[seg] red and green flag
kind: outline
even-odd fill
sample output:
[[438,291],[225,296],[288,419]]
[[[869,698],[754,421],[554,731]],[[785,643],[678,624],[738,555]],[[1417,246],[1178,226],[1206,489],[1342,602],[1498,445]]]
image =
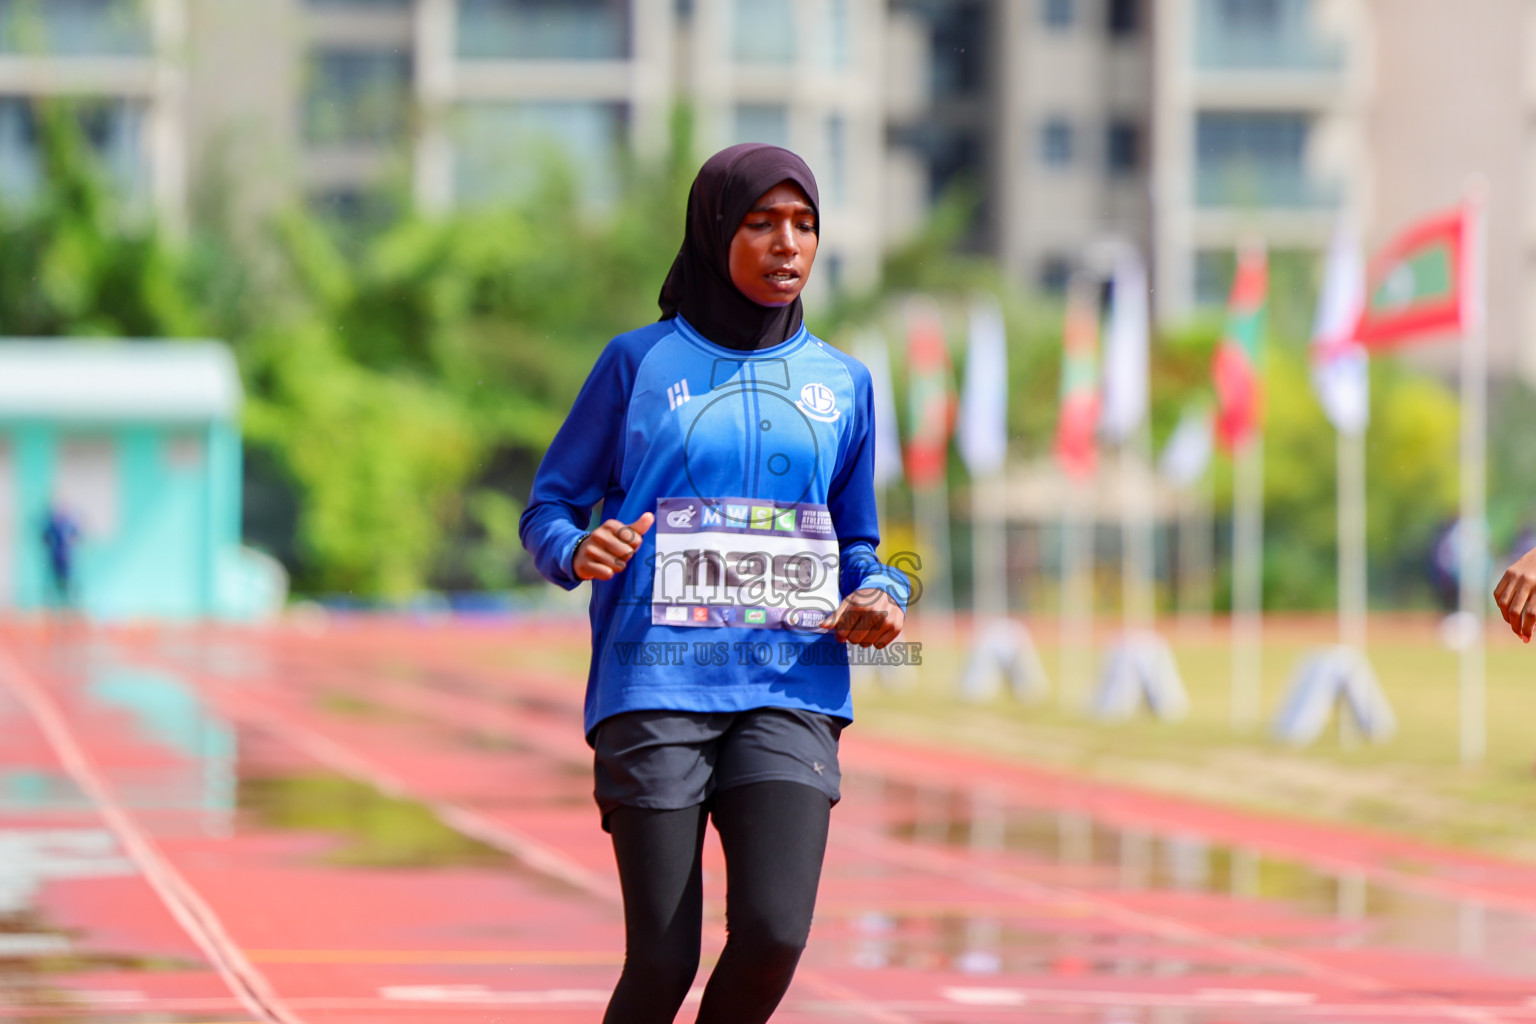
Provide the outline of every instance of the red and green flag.
[[1063,354],[1059,414],[1055,450],[1058,461],[1068,475],[1081,478],[1092,474],[1096,463],[1095,435],[1100,411],[1099,378],[1099,325],[1092,287],[1084,283],[1075,283],[1068,293],[1063,332]]
[[1262,348],[1268,279],[1267,258],[1262,246],[1250,246],[1239,252],[1225,327],[1214,358],[1213,375],[1217,398],[1216,431],[1223,448],[1229,452],[1239,450],[1258,431],[1262,413]]
[[948,449],[954,413],[951,376],[952,369],[942,328],[936,311],[923,308],[914,312],[909,322],[907,363],[909,384],[909,405],[912,428],[907,447],[907,473],[912,487],[918,489],[930,488],[942,485],[946,474]]
[[1424,219],[1403,232],[1377,255],[1368,269],[1365,305],[1355,331],[1355,340],[1369,348],[1389,347],[1427,334],[1461,330],[1464,322],[1466,288],[1462,287],[1465,267],[1466,215],[1461,208]]

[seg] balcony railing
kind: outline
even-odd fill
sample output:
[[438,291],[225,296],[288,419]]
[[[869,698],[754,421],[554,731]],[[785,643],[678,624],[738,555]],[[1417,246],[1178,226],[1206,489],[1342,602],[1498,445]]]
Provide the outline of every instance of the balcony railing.
[[587,205],[601,206],[617,195],[620,157],[627,131],[627,110],[623,104],[595,101],[467,102],[458,109],[455,119],[455,195],[462,204],[477,205],[526,198],[544,183],[556,179],[573,185],[578,198]]
[[1315,29],[1312,0],[1196,0],[1194,28],[1194,55],[1198,70],[1229,71],[1335,72],[1343,66],[1345,51],[1342,43],[1321,37]]
[[1301,168],[1292,166],[1267,166],[1253,161],[1232,161],[1223,163],[1204,163],[1197,165],[1195,177],[1195,202],[1198,207],[1208,209],[1306,210],[1331,207],[1337,204],[1340,192],[1337,186],[1317,179]]
[[608,60],[627,59],[630,55],[629,4],[618,0],[460,0],[458,22],[458,56],[473,59]]

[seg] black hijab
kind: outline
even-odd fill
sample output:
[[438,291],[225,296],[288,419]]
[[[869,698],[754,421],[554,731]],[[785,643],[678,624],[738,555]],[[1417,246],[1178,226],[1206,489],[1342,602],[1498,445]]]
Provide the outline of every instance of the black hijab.
[[800,297],[786,307],[762,307],[744,296],[731,281],[728,262],[731,241],[741,221],[759,197],[783,181],[793,182],[804,191],[819,219],[819,196],[813,173],[800,157],[784,148],[758,143],[742,143],[720,151],[704,163],[691,187],[688,199],[684,241],[659,294],[662,321],[680,314],[708,340],[730,348],[749,351],[778,344],[798,331],[803,320]]

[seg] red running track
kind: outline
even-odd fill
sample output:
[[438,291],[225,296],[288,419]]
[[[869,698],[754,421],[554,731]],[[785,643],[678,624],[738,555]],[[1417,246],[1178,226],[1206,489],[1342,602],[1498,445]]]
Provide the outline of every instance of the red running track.
[[[580,625],[542,621],[493,628],[359,620],[312,636],[296,630],[114,634],[62,640],[15,628],[0,640],[0,1020],[114,1024],[596,1022],[620,964],[622,929],[611,857],[590,799],[590,757],[580,732],[580,681],[528,665],[553,663],[540,649],[581,642]],[[1096,783],[957,751],[892,743],[851,729],[844,735],[845,799],[836,812],[816,924],[800,975],[776,1021],[911,1024],[972,1021],[1323,1022],[1536,1021],[1536,868],[1368,832],[1263,817]],[[723,865],[708,848],[706,964],[722,945]]]

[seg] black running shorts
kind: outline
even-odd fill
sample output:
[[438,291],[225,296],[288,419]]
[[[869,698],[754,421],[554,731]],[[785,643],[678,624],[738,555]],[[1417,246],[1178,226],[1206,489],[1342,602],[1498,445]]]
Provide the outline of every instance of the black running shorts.
[[607,816],[620,805],[662,810],[677,810],[704,803],[716,792],[736,786],[770,780],[799,782],[818,789],[834,804],[841,798],[838,746],[843,721],[800,709],[767,708],[734,713],[704,713],[658,710],[628,712],[605,719],[595,728],[592,740],[595,751],[595,797],[607,829]]

